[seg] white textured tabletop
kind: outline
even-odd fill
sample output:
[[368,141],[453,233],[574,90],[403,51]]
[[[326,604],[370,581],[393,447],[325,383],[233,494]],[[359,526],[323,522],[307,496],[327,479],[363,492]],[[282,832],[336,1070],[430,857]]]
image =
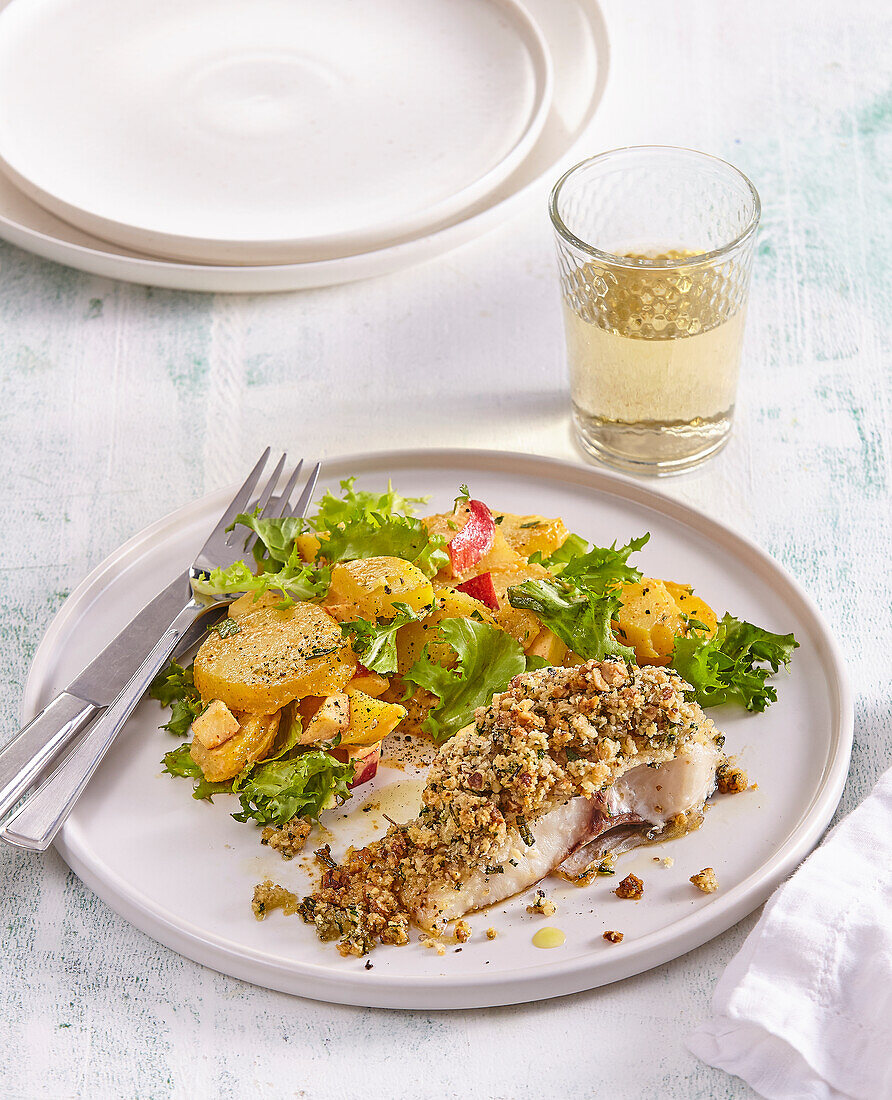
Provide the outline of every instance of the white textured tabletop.
[[[105,282],[0,245],[0,466],[5,474],[0,510],[0,667],[6,700],[0,734],[14,733],[22,684],[39,639],[69,590],[123,539],[176,506],[239,477],[264,442],[309,455],[425,445],[496,446],[578,459],[569,436],[559,301],[548,224],[542,201],[491,235],[422,267],[353,286],[263,298],[189,295]],[[890,8],[878,0],[731,4],[606,0],[613,54],[608,92],[584,152],[642,141],[690,145],[730,158],[754,179],[764,203],[735,436],[718,459],[663,488],[745,530],[792,570],[815,597],[848,653],[857,709],[853,763],[840,813],[858,804],[890,761],[889,460],[892,100],[889,89]],[[11,1097],[271,1097],[500,1100],[543,1096],[684,1099],[752,1096],[743,1084],[695,1061],[681,1040],[706,1013],[714,982],[755,921],[754,917],[679,960],[610,987],[540,1004],[473,1012],[393,1012],[326,1006],[251,987],[184,960],[133,929],[84,888],[54,852],[43,857],[0,851],[3,945],[0,957],[0,1094]]]

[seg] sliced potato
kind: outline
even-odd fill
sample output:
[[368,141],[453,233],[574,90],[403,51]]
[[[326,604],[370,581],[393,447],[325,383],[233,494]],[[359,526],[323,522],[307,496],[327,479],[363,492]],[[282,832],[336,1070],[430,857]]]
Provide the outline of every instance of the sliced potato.
[[543,566],[522,562],[514,568],[492,572],[492,579],[499,602],[499,609],[494,615],[496,623],[504,630],[513,637],[525,648],[536,638],[543,625],[532,611],[512,607],[508,598],[508,589],[528,579],[536,579],[548,575]]
[[304,533],[296,537],[295,544],[301,559],[305,562],[311,562],[315,561],[317,555],[321,544],[321,538],[325,533],[314,534],[310,533]]
[[237,620],[265,608],[275,607],[282,604],[284,600],[283,594],[278,591],[266,591],[256,598],[254,593],[246,593],[234,601],[229,608],[229,617]]
[[372,557],[339,564],[333,567],[330,589],[324,605],[337,620],[348,621],[359,617],[372,621],[392,618],[397,613],[393,603],[404,603],[417,612],[433,603],[433,589],[431,583],[419,569],[411,563],[397,557]]
[[400,704],[406,711],[406,715],[400,726],[401,731],[408,733],[421,738],[425,738],[426,734],[421,727],[430,710],[438,701],[435,695],[418,687],[410,697],[406,698],[406,684],[398,674],[392,678],[389,686],[383,697],[388,701]]
[[676,636],[685,632],[685,623],[678,605],[663,582],[653,578],[642,578],[641,581],[623,585],[620,594],[622,606],[618,612],[614,624],[614,633],[621,642],[633,648],[639,665],[667,665],[671,657]]
[[680,609],[688,619],[696,619],[707,627],[710,635],[714,634],[717,626],[717,616],[713,609],[700,598],[693,594],[693,590],[690,586],[674,582],[664,581],[665,586]]
[[361,692],[354,692],[349,698],[349,725],[341,737],[341,745],[369,745],[379,742],[393,730],[407,714],[406,708],[398,704],[373,698]]
[[398,671],[402,673],[408,670],[420,657],[426,643],[431,642],[429,652],[431,660],[451,668],[456,660],[455,652],[447,643],[435,640],[436,629],[445,618],[468,618],[475,615],[488,624],[495,625],[493,614],[486,606],[467,594],[450,587],[441,587],[434,592],[434,610],[422,621],[409,623],[397,632]]
[[499,528],[509,546],[525,559],[537,551],[547,557],[560,547],[570,534],[561,518],[549,519],[536,515],[517,515],[509,513],[494,513]]
[[280,712],[271,714],[242,716],[242,722],[238,733],[216,748],[207,748],[195,739],[190,748],[190,755],[209,782],[220,782],[234,777],[249,763],[263,758],[270,751],[279,727]]
[[267,715],[292,701],[309,695],[324,696],[340,690],[355,674],[356,659],[344,640],[338,623],[322,608],[308,603],[298,603],[282,611],[264,607],[240,618],[240,632],[224,637],[214,632],[205,640],[195,659],[194,681],[203,699],[221,699],[231,710]]
[[476,575],[486,572],[496,573],[523,568],[526,564],[525,558],[511,547],[499,527],[496,527],[492,547],[471,570],[468,575]]

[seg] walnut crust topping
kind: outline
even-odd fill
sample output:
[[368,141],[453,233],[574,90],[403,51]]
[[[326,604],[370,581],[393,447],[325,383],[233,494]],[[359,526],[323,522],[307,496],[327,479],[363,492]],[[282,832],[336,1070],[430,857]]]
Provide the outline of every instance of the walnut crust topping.
[[543,890],[539,889],[536,892],[533,902],[526,907],[526,911],[531,914],[537,914],[545,916],[551,916],[555,914],[557,910],[556,906],[553,901],[547,898]]
[[266,845],[278,851],[284,860],[290,860],[302,850],[309,835],[312,827],[311,822],[297,818],[293,818],[277,829],[271,826],[264,827],[262,831],[261,844]]
[[741,793],[747,789],[749,781],[745,771],[731,761],[727,761],[716,770],[716,782],[719,793],[724,794]]
[[644,890],[644,884],[643,880],[631,872],[627,877],[622,880],[614,891],[617,897],[623,899],[638,900],[643,896]]
[[507,690],[476,711],[474,724],[461,729],[444,747],[431,765],[418,818],[405,825],[393,825],[382,839],[360,850],[349,850],[342,863],[325,871],[319,891],[304,900],[301,912],[324,939],[340,938],[339,950],[345,954],[363,953],[376,943],[407,943],[409,920],[424,914],[425,927],[438,931],[437,909],[431,914],[437,891],[459,889],[473,873],[497,873],[492,859],[512,834],[520,845],[531,843],[528,824],[577,796],[594,797],[628,769],[642,763],[670,761],[687,743],[712,743],[719,734],[700,708],[683,697],[687,686],[673,669],[630,666],[617,659],[565,668],[548,668],[518,675]]
[[712,867],[706,867],[692,876],[689,881],[699,890],[705,893],[714,893],[718,888],[718,881]]
[[603,934],[603,939],[614,944],[622,942],[624,935],[622,932],[611,930],[606,930]]

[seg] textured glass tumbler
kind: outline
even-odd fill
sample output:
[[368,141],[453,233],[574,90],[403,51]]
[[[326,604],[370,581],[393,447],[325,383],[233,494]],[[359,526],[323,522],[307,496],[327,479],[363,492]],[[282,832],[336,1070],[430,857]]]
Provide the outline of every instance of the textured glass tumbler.
[[759,196],[750,181],[731,165],[712,156],[684,149],[658,146],[620,149],[590,158],[565,173],[553,188],[550,204],[559,264],[574,422],[579,443],[591,455],[612,466],[643,473],[668,474],[687,469],[718,451],[728,439],[732,424],[754,240],[760,214]]

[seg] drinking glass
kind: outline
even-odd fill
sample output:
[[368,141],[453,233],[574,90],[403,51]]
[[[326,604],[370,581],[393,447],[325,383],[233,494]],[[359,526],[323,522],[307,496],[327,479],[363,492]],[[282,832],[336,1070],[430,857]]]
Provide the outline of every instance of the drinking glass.
[[550,209],[558,256],[575,431],[582,447],[592,456],[612,466],[641,473],[668,474],[687,469],[717,452],[727,442],[732,424],[754,242],[761,206],[755,187],[738,169],[715,157],[683,148],[652,146],[619,149],[591,157],[564,173],[551,192]]

